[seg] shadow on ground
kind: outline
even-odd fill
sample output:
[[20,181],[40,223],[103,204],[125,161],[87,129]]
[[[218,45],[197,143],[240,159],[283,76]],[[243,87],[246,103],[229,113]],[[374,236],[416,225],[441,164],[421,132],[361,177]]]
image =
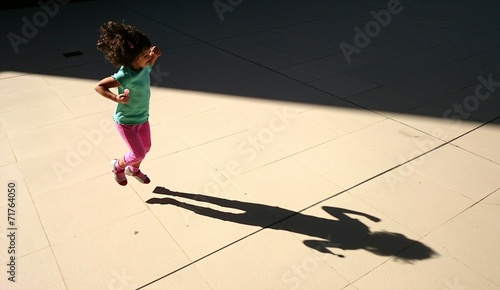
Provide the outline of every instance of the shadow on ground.
[[[4,36],[12,36],[0,44],[1,55],[0,72],[14,72],[13,75],[34,74],[81,79],[99,80],[115,72],[116,68],[103,63],[104,57],[95,48],[99,26],[110,20],[127,22],[144,31],[164,51],[152,74],[153,85],[164,88],[213,93],[230,97],[234,96],[312,104],[367,110],[410,114],[446,119],[487,122],[499,117],[497,111],[491,109],[500,105],[500,90],[496,88],[500,74],[500,63],[496,57],[500,50],[500,42],[497,37],[500,25],[494,12],[499,2],[494,0],[469,1],[401,1],[402,12],[391,17],[390,25],[379,26],[379,32],[371,39],[367,38],[362,50],[357,47],[350,62],[340,47],[342,43],[352,45],[359,36],[354,29],[375,23],[373,13],[387,8],[388,1],[251,1],[235,1],[234,7],[214,8],[214,4],[228,1],[186,1],[174,0],[161,2],[148,0],[139,4],[134,1],[71,1],[66,5],[54,6],[50,17],[43,13],[49,8],[37,5],[29,8],[0,11],[0,23]],[[476,88],[490,78],[495,85],[489,85],[490,93],[480,86],[482,95],[488,93],[488,97],[475,96]],[[39,3],[34,1],[25,0],[18,3]],[[93,86],[88,86],[88,93],[93,93]],[[79,27],[77,36],[73,27]],[[108,12],[95,14],[96,10]]]
[[[161,198],[151,198],[145,202],[149,204],[173,205],[192,211],[196,214],[226,221],[278,230],[284,230],[294,233],[306,235],[316,239],[305,240],[303,243],[307,246],[323,253],[329,253],[343,259],[344,255],[334,253],[332,249],[351,250],[365,250],[380,256],[391,256],[396,255],[396,259],[409,263],[419,260],[429,259],[438,254],[434,250],[422,243],[408,238],[401,234],[386,231],[372,232],[369,227],[357,219],[350,217],[346,214],[356,215],[367,218],[374,222],[380,222],[379,218],[365,213],[337,207],[323,206],[324,210],[333,217],[333,219],[321,218],[282,208],[261,204],[231,200],[199,194],[176,192],[171,191],[163,187],[156,187],[153,193],[170,196]],[[177,197],[184,198],[230,209],[235,209],[243,211],[243,213],[234,213],[217,210],[180,201],[170,197]],[[275,217],[285,217],[277,221],[270,221],[264,211]]]

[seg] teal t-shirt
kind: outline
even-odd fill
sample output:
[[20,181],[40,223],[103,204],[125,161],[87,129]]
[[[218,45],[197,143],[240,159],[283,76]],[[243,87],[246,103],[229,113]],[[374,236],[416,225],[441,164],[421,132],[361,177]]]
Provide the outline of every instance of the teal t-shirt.
[[141,124],[148,121],[149,113],[150,85],[150,73],[152,69],[149,63],[146,67],[142,68],[138,71],[134,71],[133,69],[122,66],[119,71],[112,75],[115,80],[121,84],[118,88],[118,93],[122,94],[125,89],[129,89],[129,102],[126,104],[122,104],[118,103],[115,109],[114,116],[115,123],[123,124]]

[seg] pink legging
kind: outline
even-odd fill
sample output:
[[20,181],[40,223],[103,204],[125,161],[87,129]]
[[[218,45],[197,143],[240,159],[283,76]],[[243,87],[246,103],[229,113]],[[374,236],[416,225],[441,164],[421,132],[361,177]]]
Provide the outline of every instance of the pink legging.
[[126,125],[115,123],[117,130],[124,140],[129,148],[130,152],[124,155],[123,159],[126,166],[132,165],[137,163],[143,160],[149,151],[151,147],[151,141],[149,121],[145,123],[136,125]]

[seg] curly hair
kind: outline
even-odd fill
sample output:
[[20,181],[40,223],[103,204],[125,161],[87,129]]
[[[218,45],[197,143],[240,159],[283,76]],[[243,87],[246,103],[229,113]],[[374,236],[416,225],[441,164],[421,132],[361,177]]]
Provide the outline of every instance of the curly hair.
[[148,37],[136,28],[126,24],[109,21],[99,28],[100,35],[97,44],[97,49],[104,53],[106,60],[117,67],[124,66],[130,66],[139,56],[146,47],[150,47],[151,43]]

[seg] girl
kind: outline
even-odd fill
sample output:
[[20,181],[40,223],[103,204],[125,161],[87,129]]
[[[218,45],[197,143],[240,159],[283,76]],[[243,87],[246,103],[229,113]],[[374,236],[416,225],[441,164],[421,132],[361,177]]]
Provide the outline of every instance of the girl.
[[[142,183],[150,183],[150,179],[139,170],[140,164],[150,149],[151,145],[150,128],[148,120],[149,114],[150,82],[150,73],[157,58],[161,55],[161,51],[156,46],[152,46],[148,37],[134,27],[125,24],[109,21],[99,28],[100,34],[97,44],[97,49],[104,53],[106,59],[120,69],[110,77],[103,78],[94,89],[103,96],[117,103],[114,114],[114,120],[118,131],[126,143],[130,151],[121,158],[112,160],[111,164],[116,182],[124,187],[128,183],[125,174],[134,177]],[[109,90],[118,86],[118,96]]]

